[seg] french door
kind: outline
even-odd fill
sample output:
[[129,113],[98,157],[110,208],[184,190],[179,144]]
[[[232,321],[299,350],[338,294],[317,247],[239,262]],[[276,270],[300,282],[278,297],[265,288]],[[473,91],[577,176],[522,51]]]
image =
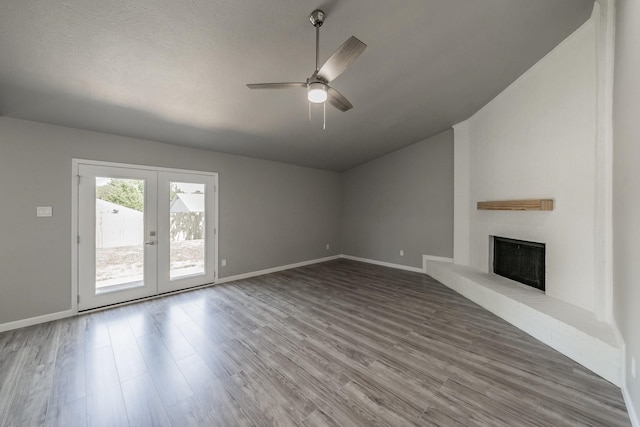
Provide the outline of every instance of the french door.
[[141,167],[77,162],[78,187],[77,203],[78,233],[78,310],[80,311],[215,282],[216,260],[216,174],[210,174]]

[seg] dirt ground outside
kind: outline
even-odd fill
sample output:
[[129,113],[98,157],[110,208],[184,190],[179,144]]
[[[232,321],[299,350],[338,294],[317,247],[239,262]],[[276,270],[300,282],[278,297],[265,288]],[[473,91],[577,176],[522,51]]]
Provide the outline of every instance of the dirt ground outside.
[[[143,275],[144,253],[144,245],[129,246],[100,249],[96,249],[96,283],[119,279],[124,279],[132,277],[140,277]],[[204,268],[204,257],[205,255],[203,239],[171,242],[170,249],[171,271],[196,267],[200,267]]]

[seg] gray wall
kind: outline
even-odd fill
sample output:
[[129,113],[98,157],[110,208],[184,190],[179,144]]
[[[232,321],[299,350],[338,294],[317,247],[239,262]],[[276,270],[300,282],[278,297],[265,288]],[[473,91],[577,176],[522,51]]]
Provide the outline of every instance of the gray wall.
[[[422,255],[453,257],[453,130],[442,133],[359,166],[343,173],[341,246],[343,254],[415,267],[422,267]],[[400,249],[404,250],[404,257],[399,256]]]
[[[76,158],[215,172],[219,172],[219,259],[226,258],[229,266],[219,269],[222,277],[339,254],[340,175],[337,173],[175,146],[0,117],[0,250],[0,324],[13,321],[71,309],[71,228],[72,158]],[[35,218],[36,206],[53,206],[53,218]],[[325,249],[326,243],[330,243],[331,251]]]
[[640,123],[638,116],[640,109],[640,22],[640,2],[636,0],[617,0],[616,5],[616,37],[613,127],[614,131],[614,197],[613,203],[614,245],[614,307],[615,319],[625,340],[627,349],[626,383],[637,414],[640,415],[640,374],[636,380],[631,377],[629,362],[633,355],[640,367],[640,252],[637,245],[640,240],[640,191],[638,187],[640,180]]

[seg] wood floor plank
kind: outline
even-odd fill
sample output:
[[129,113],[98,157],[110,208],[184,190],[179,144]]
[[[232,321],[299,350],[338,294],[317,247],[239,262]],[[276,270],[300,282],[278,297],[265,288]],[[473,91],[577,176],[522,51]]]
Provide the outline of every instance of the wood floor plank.
[[4,351],[0,360],[0,425],[5,425],[9,423],[4,421],[12,418],[17,415],[9,411],[11,407],[15,393],[13,392],[19,385],[19,379],[21,375],[28,351],[26,348],[21,348]]
[[128,420],[115,360],[110,346],[99,346],[101,347],[88,349],[85,354],[86,360],[85,364],[87,420],[88,426],[101,426],[128,425]]
[[305,427],[340,427],[340,424],[339,424],[323,411],[320,409],[316,409],[304,420],[301,425]]
[[37,325],[32,336],[26,342],[28,352],[24,354],[25,358],[21,374],[18,380],[20,386],[14,389],[12,403],[8,413],[15,414],[21,414],[21,418],[11,417],[11,421],[16,425],[43,425],[46,419],[47,405],[52,386],[56,352],[60,331],[60,322],[49,322],[49,323]]
[[71,402],[77,403],[86,397],[85,356],[84,336],[83,332],[84,324],[81,318],[67,318],[59,321],[60,327],[60,334],[53,371],[52,386],[48,401],[47,418],[50,418],[49,413]]
[[87,407],[85,397],[77,400],[59,404],[57,404],[47,412],[46,427],[83,427],[87,426]]
[[216,333],[212,332],[208,333],[202,329],[198,323],[194,322],[185,322],[178,326],[178,328],[189,342],[199,356],[213,373],[219,378],[231,377],[242,369],[235,360],[228,355],[224,350],[226,345],[220,338],[216,338]]
[[[199,420],[207,420],[207,424],[200,425],[215,425],[226,426],[251,424],[245,414],[239,410],[237,402],[233,400],[229,392],[232,387],[233,381],[231,377],[219,378],[213,373],[199,355],[195,354],[176,361],[195,395],[177,404],[173,407],[181,412],[187,412],[187,418],[195,423]],[[170,412],[171,419],[175,421],[179,417]],[[192,407],[187,406],[188,402]]]
[[108,310],[107,312],[99,312],[87,314],[83,320],[85,349],[88,351],[99,348],[112,345],[111,344],[108,328],[108,321],[112,315]]
[[145,374],[122,382],[122,391],[128,418],[130,426],[156,426],[160,427],[165,426],[169,427],[171,424],[162,401],[149,374]]
[[398,405],[398,400],[388,397],[387,393],[381,389],[376,387],[364,386],[356,381],[351,381],[340,391],[347,396],[349,400],[356,402],[360,406],[367,409],[368,411],[376,416],[376,421],[380,420],[389,426],[406,427],[418,426],[418,418],[422,413],[416,415],[413,410],[406,411],[406,405]]
[[181,427],[200,427],[204,426],[211,427],[221,427],[237,424],[231,424],[226,421],[219,418],[203,407],[202,402],[195,397],[197,396],[193,396],[181,401],[170,407],[166,411],[170,422],[172,426]]
[[152,333],[136,338],[138,345],[145,362],[152,381],[155,385],[157,392],[165,406],[171,406],[193,395],[193,392],[171,355],[167,350],[159,336]]
[[129,323],[125,317],[120,317],[109,322],[108,327],[109,335],[120,381],[125,382],[129,380],[143,375],[148,374],[147,366],[143,357],[137,346],[137,342]]
[[105,426],[376,426],[630,426],[620,389],[425,275],[346,260],[336,260],[172,295],[12,331],[0,333],[0,425]]

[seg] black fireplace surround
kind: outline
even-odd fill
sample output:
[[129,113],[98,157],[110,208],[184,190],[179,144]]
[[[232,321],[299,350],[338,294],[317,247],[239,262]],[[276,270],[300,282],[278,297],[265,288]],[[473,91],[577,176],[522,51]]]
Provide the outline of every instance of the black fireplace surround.
[[504,277],[508,278],[544,291],[545,289],[545,244],[541,243],[518,240],[495,236],[493,236],[493,272]]

